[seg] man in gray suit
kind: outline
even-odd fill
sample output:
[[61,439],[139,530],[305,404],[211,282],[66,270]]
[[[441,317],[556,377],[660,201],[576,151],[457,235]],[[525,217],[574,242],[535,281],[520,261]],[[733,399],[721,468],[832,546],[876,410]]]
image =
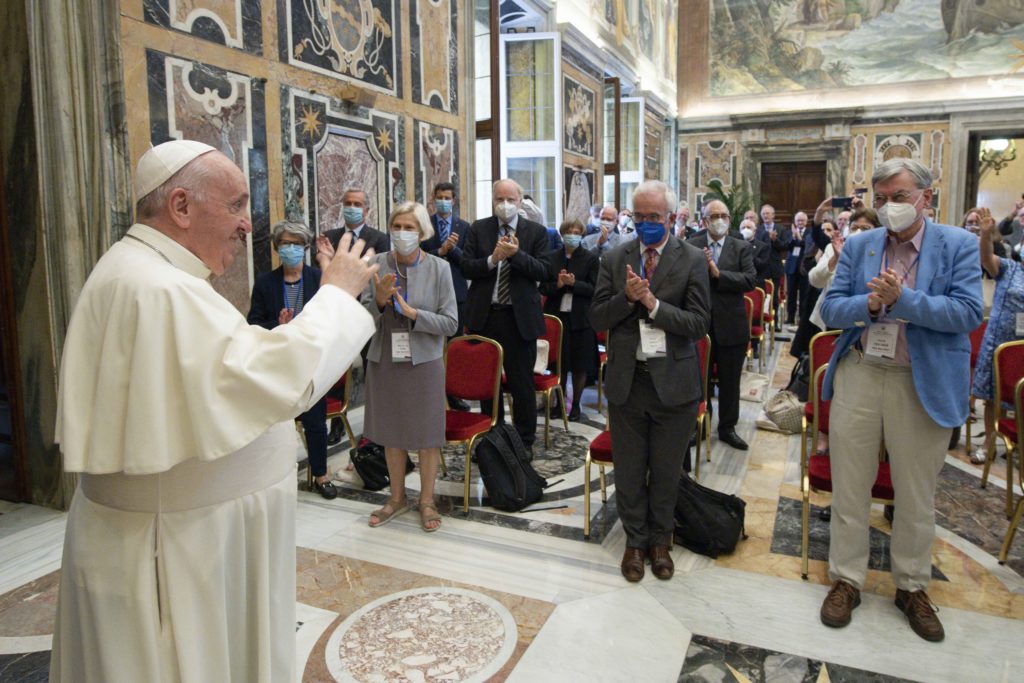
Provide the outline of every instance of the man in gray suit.
[[710,324],[708,267],[703,252],[671,235],[675,196],[663,181],[644,181],[633,192],[634,217],[638,238],[614,249],[602,259],[590,317],[595,330],[608,330],[606,383],[619,515],[628,540],[620,568],[627,581],[638,582],[644,575],[645,554],[650,557],[653,573],[660,579],[670,579],[675,569],[669,551],[674,526],[673,515],[683,456],[694,425],[702,389],[694,341],[706,335]]

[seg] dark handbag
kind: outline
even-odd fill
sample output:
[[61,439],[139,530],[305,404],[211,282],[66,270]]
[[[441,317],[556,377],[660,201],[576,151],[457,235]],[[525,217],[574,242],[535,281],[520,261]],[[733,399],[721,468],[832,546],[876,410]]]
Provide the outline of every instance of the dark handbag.
[[744,528],[745,502],[736,496],[722,493],[699,484],[684,472],[680,479],[675,510],[675,528],[674,537],[676,542],[694,552],[715,558],[722,554],[733,552],[740,539],[746,539]]
[[808,401],[808,393],[810,378],[810,362],[809,355],[805,353],[800,356],[793,368],[789,384],[787,385],[786,390],[792,392],[802,402]]
[[[351,459],[354,468],[364,483],[364,488],[371,491],[377,491],[388,487],[390,483],[385,454],[384,447],[365,438],[361,438],[358,446],[351,451]],[[411,459],[407,454],[406,473],[412,472],[416,467]]]

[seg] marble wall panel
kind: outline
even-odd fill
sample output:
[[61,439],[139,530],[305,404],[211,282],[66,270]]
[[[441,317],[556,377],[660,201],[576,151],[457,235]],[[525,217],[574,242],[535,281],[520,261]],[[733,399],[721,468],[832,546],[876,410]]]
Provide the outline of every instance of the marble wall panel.
[[282,155],[285,215],[290,219],[306,222],[317,234],[343,225],[341,214],[341,200],[346,188],[359,188],[367,192],[370,202],[366,217],[367,224],[376,227],[383,224],[392,206],[406,198],[406,183],[402,163],[404,146],[403,121],[400,115],[353,106],[325,96],[282,86]]
[[564,151],[591,158],[595,156],[596,122],[598,103],[595,91],[567,75],[563,75],[563,104],[563,128],[562,137]]
[[689,191],[689,145],[683,144],[679,144],[679,151],[678,180],[678,196],[681,200],[688,201]]
[[718,179],[727,187],[737,184],[736,167],[737,143],[718,140],[697,143],[696,148],[697,161],[694,188],[707,188],[707,183],[714,179]]
[[414,192],[415,200],[425,205],[429,213],[433,214],[433,187],[440,182],[451,182],[459,187],[458,160],[458,135],[454,130],[418,120],[414,124],[415,133],[414,146],[414,163],[415,173]]
[[457,37],[458,3],[451,0],[410,0],[410,42],[412,93],[413,101],[452,113],[458,112],[457,89],[459,47]]
[[563,171],[564,183],[563,181],[564,203],[563,220],[577,219],[586,226],[589,219],[589,208],[593,204],[595,195],[595,174],[593,169],[570,166],[566,165]]
[[660,119],[646,115],[644,129],[644,156],[643,171],[645,179],[661,179],[662,173],[662,166],[664,131],[663,123]]
[[241,168],[250,183],[250,207],[253,229],[244,254],[238,256],[223,275],[212,279],[214,287],[242,312],[248,311],[252,282],[255,274],[271,268],[269,237],[269,209],[265,123],[264,84],[261,80],[212,65],[179,58],[153,50],[146,50],[150,120],[150,142],[154,145],[173,139],[189,139],[204,142],[218,148]]
[[278,0],[280,60],[291,65],[352,83],[371,90],[396,97],[402,96],[399,56],[402,52],[399,17],[396,10],[399,0]]
[[143,13],[146,22],[187,33],[203,39],[255,54],[262,54],[262,16],[260,0],[143,0]]

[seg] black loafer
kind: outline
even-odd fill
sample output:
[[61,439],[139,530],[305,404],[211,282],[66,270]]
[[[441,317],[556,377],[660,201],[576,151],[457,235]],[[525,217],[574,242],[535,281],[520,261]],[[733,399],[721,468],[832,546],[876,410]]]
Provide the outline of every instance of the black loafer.
[[719,440],[738,450],[748,450],[748,444],[738,435],[734,429],[731,429],[726,432],[719,434]]
[[328,445],[336,445],[342,440],[342,424],[340,418],[332,418],[327,440]]
[[338,494],[337,489],[330,480],[321,483],[314,481],[314,490],[318,492],[323,498],[330,500],[336,498]]

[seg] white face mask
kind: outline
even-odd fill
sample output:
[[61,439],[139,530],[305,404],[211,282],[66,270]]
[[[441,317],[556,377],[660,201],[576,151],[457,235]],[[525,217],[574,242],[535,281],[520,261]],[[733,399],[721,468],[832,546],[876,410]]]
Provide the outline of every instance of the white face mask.
[[889,202],[878,209],[878,214],[880,221],[885,228],[893,233],[899,233],[907,229],[916,221],[918,215],[914,204],[906,203]]
[[603,227],[609,231],[613,230],[616,224],[613,220],[602,219],[600,222],[601,227]]
[[709,232],[716,237],[720,237],[726,234],[730,224],[724,219],[714,219],[709,222],[708,227]]
[[419,232],[411,231],[398,230],[390,233],[391,242],[395,250],[402,256],[408,256],[415,252],[419,246]]
[[510,221],[518,214],[518,210],[515,204],[511,202],[506,201],[495,204],[494,213],[499,220],[507,222]]

